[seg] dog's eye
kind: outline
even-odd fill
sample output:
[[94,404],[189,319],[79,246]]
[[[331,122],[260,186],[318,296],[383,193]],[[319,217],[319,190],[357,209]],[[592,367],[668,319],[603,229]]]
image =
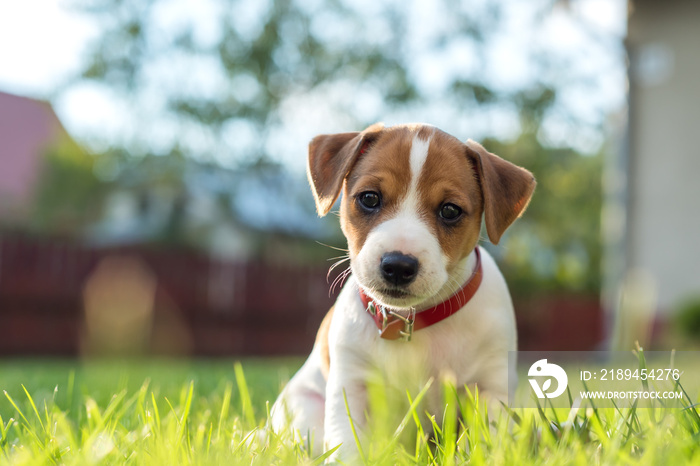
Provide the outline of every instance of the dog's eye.
[[462,213],[462,209],[455,205],[450,203],[446,203],[441,206],[439,213],[441,218],[447,222],[454,222],[460,217]]
[[357,198],[359,203],[364,209],[369,210],[375,210],[379,207],[380,203],[380,197],[378,193],[370,191],[366,191],[359,194]]

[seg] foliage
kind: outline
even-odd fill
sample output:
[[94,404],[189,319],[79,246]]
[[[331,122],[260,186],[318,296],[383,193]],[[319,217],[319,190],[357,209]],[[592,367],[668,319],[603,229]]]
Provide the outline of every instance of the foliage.
[[33,231],[40,233],[49,233],[69,236],[83,233],[86,227],[99,219],[102,212],[102,202],[109,190],[108,185],[96,177],[93,170],[95,159],[81,148],[66,134],[61,134],[58,141],[49,148],[43,156],[39,187],[33,205],[28,227]]
[[[126,366],[105,361],[78,365],[68,362],[2,362],[4,398],[0,401],[0,462],[12,464],[320,464],[324,456],[286,438],[263,434],[269,405],[278,390],[280,373],[298,367],[298,362],[249,361],[235,367],[229,362],[194,361],[183,364],[167,360]],[[451,387],[445,386],[446,399],[458,409],[446,409],[443,424],[433,423],[434,439],[430,440],[418,429],[407,444],[399,440],[403,430],[415,423],[418,413],[415,408],[407,411],[400,428],[378,425],[375,417],[370,442],[362,447],[367,464],[612,464],[683,464],[697,462],[700,419],[695,407],[672,409],[659,405],[649,408],[600,408],[590,405],[573,406],[569,409],[520,409],[498,413],[488,412],[478,398],[478,392],[458,398]],[[381,406],[381,399],[375,399],[373,406]]]
[[[82,74],[64,90],[91,82],[133,108],[130,134],[135,140],[122,141],[135,155],[153,150],[164,155],[176,147],[193,157],[242,162],[263,158],[279,160],[275,151],[288,149],[270,145],[270,139],[278,139],[286,121],[298,121],[307,107],[322,107],[323,119],[316,125],[327,128],[331,119],[339,120],[344,128],[357,128],[394,116],[424,120],[431,114],[453,115],[465,124],[503,135],[502,122],[525,115],[521,125],[526,132],[550,117],[569,124],[575,130],[603,125],[602,109],[593,109],[594,117],[583,118],[570,101],[572,95],[590,91],[601,75],[579,65],[576,58],[582,51],[569,51],[569,55],[538,37],[552,11],[567,12],[564,2],[540,0],[518,9],[508,0],[466,3],[450,0],[431,2],[430,7],[416,3],[378,2],[360,5],[342,0],[312,3],[296,0],[247,1],[243,0],[205,0],[192,12],[160,0],[77,0],[75,6],[101,23],[101,33],[92,44]],[[521,41],[523,62],[522,80],[498,74],[503,58],[490,53],[513,26],[513,20],[523,26],[534,41]],[[597,52],[623,49],[612,37],[595,37],[587,43],[600,47]],[[582,34],[594,34],[582,21],[578,23]],[[282,137],[295,137],[287,131]]]
[[696,297],[693,299],[689,299],[680,305],[675,315],[677,315],[676,322],[681,331],[686,335],[695,339],[700,339],[700,297]]
[[249,258],[268,259],[270,255],[279,256],[278,260],[294,263],[317,263],[328,255],[319,252],[314,239],[326,236],[316,214],[312,198],[306,180],[292,177],[279,165],[262,160],[236,168],[223,167],[215,163],[193,159],[176,150],[168,156],[148,155],[135,157],[122,150],[115,149],[99,157],[96,169],[102,179],[108,180],[112,191],[128,196],[138,205],[137,212],[142,227],[137,240],[176,247],[192,247],[207,250],[213,232],[220,227],[229,228],[241,236],[246,236]]
[[[302,237],[342,245],[333,217],[322,223],[307,220],[311,201],[299,171],[284,174],[286,164],[302,167],[306,142],[313,133],[333,129],[358,129],[377,120],[424,120],[442,118],[465,136],[494,135],[485,145],[495,153],[533,170],[540,184],[528,212],[494,253],[503,263],[506,276],[519,294],[552,289],[596,292],[600,281],[599,223],[601,200],[600,178],[602,154],[584,157],[572,149],[581,134],[599,133],[605,121],[602,111],[589,119],[578,117],[571,96],[589,93],[602,74],[577,66],[581,50],[565,52],[546,41],[525,41],[526,79],[505,81],[492,71],[500,58],[487,52],[502,41],[513,22],[525,24],[534,39],[553,9],[573,15],[564,2],[545,0],[530,3],[519,11],[511,0],[466,3],[448,0],[429,3],[439,17],[439,28],[422,19],[419,3],[371,2],[362,6],[340,0],[330,2],[207,0],[185,17],[164,0],[78,0],[76,6],[99,21],[102,31],[91,46],[82,74],[66,87],[94,85],[127,105],[133,118],[126,138],[110,141],[122,155],[115,184],[146,200],[165,184],[170,193],[167,219],[148,240],[199,246],[206,242],[206,230],[188,231],[186,206],[194,195],[185,178],[206,180],[196,188],[213,198],[233,223],[253,219],[253,230],[275,237]],[[221,189],[207,174],[220,165],[267,181],[287,203],[283,209],[250,207],[250,197],[264,198],[259,193],[247,196]],[[588,43],[606,50],[622,48],[615,38],[595,36]],[[276,216],[285,224],[306,223],[309,229],[270,226]],[[562,133],[552,140],[551,122]],[[309,115],[321,115],[320,121],[305,122]],[[262,242],[256,255],[267,255]],[[232,179],[231,186],[242,184],[241,179]]]
[[600,288],[602,250],[600,238],[600,215],[602,203],[602,154],[583,156],[568,148],[554,149],[544,147],[535,135],[525,132],[514,142],[487,141],[485,145],[491,151],[532,171],[538,184],[531,202],[523,216],[504,237],[500,246],[491,249],[497,257],[514,293],[521,295],[541,291],[565,290],[577,292],[595,292]]

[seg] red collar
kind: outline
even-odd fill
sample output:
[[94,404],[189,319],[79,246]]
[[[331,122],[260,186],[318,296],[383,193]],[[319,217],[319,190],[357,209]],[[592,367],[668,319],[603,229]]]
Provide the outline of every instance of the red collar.
[[376,303],[360,289],[360,297],[363,304],[368,313],[373,319],[380,333],[381,338],[392,340],[401,339],[405,341],[410,341],[413,332],[430,326],[441,321],[455,313],[470,301],[480,286],[483,276],[483,271],[479,248],[475,248],[476,264],[473,273],[460,290],[447,300],[435,306],[407,317],[401,315]]

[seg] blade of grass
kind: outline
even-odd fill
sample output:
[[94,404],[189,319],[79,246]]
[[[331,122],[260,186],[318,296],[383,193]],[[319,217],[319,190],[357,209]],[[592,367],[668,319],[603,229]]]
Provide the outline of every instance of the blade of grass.
[[443,465],[453,465],[456,448],[457,436],[457,414],[458,408],[456,388],[454,385],[448,382],[443,382],[443,393],[445,404],[443,418],[443,435],[444,450]]
[[[380,455],[379,463],[389,455],[394,449],[400,438],[400,436],[412,418],[415,420],[417,416],[416,409],[423,399],[433,383],[434,379],[430,378],[426,384],[417,395],[415,399],[411,401],[411,405],[399,425],[394,432],[389,442]],[[409,400],[411,399],[409,394]]]
[[330,457],[339,447],[340,449],[340,445],[337,446],[331,449],[320,455],[312,461],[311,465],[314,466],[320,465],[320,464],[324,463],[326,459]]
[[232,386],[231,382],[227,382],[225,390],[221,408],[219,415],[219,422],[217,428],[217,440],[221,439],[221,430],[229,410],[232,391]]
[[249,428],[251,428],[257,425],[251,400],[250,394],[241,363],[237,361],[234,365],[234,369],[235,377],[239,392],[243,419],[245,419]]
[[[363,464],[367,464],[366,458],[362,448],[360,440],[356,430],[354,421],[351,414],[349,406],[345,389],[343,389],[343,394],[344,402],[346,410],[350,424],[351,429],[361,460]],[[339,444],[336,448],[340,448]]]
[[[598,412],[598,408],[596,407],[594,399],[590,397],[587,399],[591,406],[595,417],[596,417],[598,421],[601,425],[603,424],[599,416]],[[589,392],[590,390],[585,380],[581,380],[584,387],[585,391]]]
[[631,407],[628,415],[626,421],[627,428],[627,432],[624,439],[623,444],[626,444],[634,433],[634,422],[636,418],[636,413],[638,402],[637,398],[633,403]]
[[161,421],[157,404],[154,392],[151,392],[151,400],[155,422],[156,423],[157,433],[158,435],[161,431]]
[[15,422],[13,418],[10,418],[5,425],[3,422],[2,416],[0,416],[0,448],[7,444],[8,439],[7,435],[10,428]]
[[[194,381],[190,381],[190,382],[185,401],[185,404],[182,415],[180,419],[178,432],[177,435],[177,439],[180,440],[182,439],[185,433],[186,428],[190,413],[194,388]],[[187,439],[189,441],[189,435]]]
[[247,434],[236,446],[231,453],[235,454],[242,450],[243,446],[248,446],[250,439],[254,437],[253,436],[257,434],[258,430],[256,428],[247,433]]
[[210,453],[210,449],[212,441],[213,427],[213,423],[210,422],[207,437],[205,455],[208,459]]
[[46,431],[45,427],[38,410],[32,396],[30,394],[24,385],[25,384],[21,384],[22,389],[23,389],[26,396],[38,420],[40,425],[43,432],[47,432]]
[[14,401],[7,391],[3,390],[6,397],[25,423],[25,430],[28,431],[37,443],[37,444],[42,445],[42,443],[39,438],[31,427],[30,423],[22,411]]
[[[420,456],[420,451],[423,444],[423,440],[425,437],[425,432],[419,416],[417,410],[410,410],[413,419],[416,426],[416,434],[415,457],[416,462]],[[431,463],[434,462],[434,458],[431,449],[427,448],[426,450],[431,461]],[[406,393],[409,405],[413,405],[414,401],[410,395],[408,391]]]

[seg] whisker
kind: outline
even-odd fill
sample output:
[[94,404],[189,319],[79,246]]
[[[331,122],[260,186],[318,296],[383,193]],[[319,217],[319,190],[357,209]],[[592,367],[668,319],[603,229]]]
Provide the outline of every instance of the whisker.
[[[466,303],[462,303],[462,295],[460,294],[458,295],[457,296],[457,302],[460,309]],[[455,290],[454,288],[453,294],[456,293],[458,293],[461,287],[459,283],[455,280],[453,280],[455,283]]]
[[347,254],[343,254],[343,255],[332,257],[327,259],[327,261],[335,260],[337,259],[346,258],[350,256]]
[[351,259],[348,257],[342,258],[343,256],[342,257],[341,255],[341,259],[337,261],[329,267],[329,269],[327,273],[326,280],[328,282],[331,272],[338,266]]
[[336,250],[343,252],[349,252],[349,249],[346,249],[333,246],[323,243],[319,241],[316,241],[317,244]]
[[350,260],[349,256],[338,260],[330,266],[329,271],[331,271],[339,265]]
[[[439,297],[443,302],[451,298],[451,296],[455,294],[460,289],[460,285],[454,278],[450,278],[444,291],[441,292]],[[462,307],[461,298],[462,297],[458,296],[458,304],[460,308]],[[450,302],[450,307],[449,312],[451,313],[453,310],[452,306],[452,302]]]
[[334,292],[336,286],[339,280],[342,275],[342,273],[336,277],[329,287],[329,289],[328,296],[331,297]]
[[336,288],[342,288],[344,284],[345,281],[350,274],[350,270],[348,268],[343,274],[339,276],[339,280],[335,283],[331,291],[332,293],[336,293]]
[[[447,290],[446,288],[445,293],[448,295],[443,299],[450,299],[451,297],[454,293],[454,287],[456,282],[453,277],[449,279]],[[450,307],[449,312],[452,313],[453,311],[453,305],[451,301],[450,302]]]
[[351,273],[351,271],[350,267],[348,267],[343,275],[343,277],[339,286],[341,287],[345,284],[344,283]]
[[329,297],[334,293],[336,288],[339,284],[341,287],[347,277],[351,273],[351,269],[352,268],[348,267],[336,277],[332,283],[329,289]]

